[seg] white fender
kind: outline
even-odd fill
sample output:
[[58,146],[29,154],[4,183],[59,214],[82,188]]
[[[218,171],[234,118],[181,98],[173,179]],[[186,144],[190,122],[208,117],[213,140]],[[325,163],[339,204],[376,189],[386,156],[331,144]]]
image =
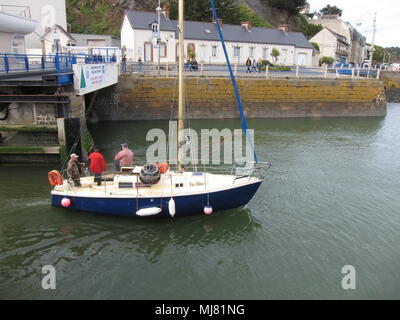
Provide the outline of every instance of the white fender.
[[175,202],[172,197],[169,201],[168,206],[170,215],[172,216],[170,217],[174,217],[174,216],[176,212],[175,206]]
[[136,215],[143,217],[147,216],[151,216],[159,214],[162,211],[161,208],[157,207],[149,207],[151,208],[146,208],[138,210],[136,213]]

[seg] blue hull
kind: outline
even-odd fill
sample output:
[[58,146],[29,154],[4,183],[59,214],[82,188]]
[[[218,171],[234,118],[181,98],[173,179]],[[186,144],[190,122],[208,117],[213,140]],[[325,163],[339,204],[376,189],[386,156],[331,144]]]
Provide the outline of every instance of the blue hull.
[[[168,206],[169,198],[154,197],[154,198],[125,198],[95,198],[67,196],[71,200],[71,204],[68,209],[108,215],[128,217],[138,217],[136,214],[137,210],[152,207],[158,207],[163,210],[158,214],[157,217],[170,217]],[[240,207],[246,205],[252,198],[257,191],[262,182],[259,182],[239,187],[232,189],[209,193],[210,204],[214,212],[229,209]],[[204,207],[207,205],[207,194],[196,195],[174,196],[176,211],[175,217],[203,214]],[[52,195],[52,206],[62,208],[61,201],[66,196],[56,195]]]

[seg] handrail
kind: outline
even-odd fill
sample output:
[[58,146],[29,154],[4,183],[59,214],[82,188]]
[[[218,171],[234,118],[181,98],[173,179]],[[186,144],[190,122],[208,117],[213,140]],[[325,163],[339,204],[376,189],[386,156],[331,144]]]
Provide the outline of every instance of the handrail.
[[74,64],[87,63],[85,64],[116,63],[116,56],[107,56],[103,57],[101,56],[80,54],[62,53],[58,53],[49,55],[31,54],[0,53],[0,74],[21,73],[25,73],[43,71],[41,72],[50,71],[56,71],[57,73],[72,72]]

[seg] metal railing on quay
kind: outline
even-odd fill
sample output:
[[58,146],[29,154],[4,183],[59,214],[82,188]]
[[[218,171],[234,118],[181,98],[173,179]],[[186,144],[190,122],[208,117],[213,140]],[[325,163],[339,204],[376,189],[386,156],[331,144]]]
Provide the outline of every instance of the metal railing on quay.
[[[233,64],[232,66],[235,76],[241,78],[255,78],[278,79],[286,78],[293,79],[311,79],[315,78],[334,79],[379,79],[381,70],[374,68],[369,69],[345,65],[332,65],[316,66],[312,67],[298,66],[253,66],[248,67],[242,64]],[[150,77],[178,77],[178,67],[177,63],[163,63],[159,65],[155,63],[136,63],[129,62],[120,64],[120,74],[132,75]],[[229,77],[229,71],[227,65],[221,64],[207,64],[199,63],[198,65],[192,66],[186,63],[185,66],[185,76],[208,77]]]
[[72,72],[74,64],[83,64],[116,63],[117,61],[116,56],[94,56],[81,54],[59,53],[48,55],[26,54],[10,54],[0,54],[0,74],[10,74],[53,71],[59,73]]

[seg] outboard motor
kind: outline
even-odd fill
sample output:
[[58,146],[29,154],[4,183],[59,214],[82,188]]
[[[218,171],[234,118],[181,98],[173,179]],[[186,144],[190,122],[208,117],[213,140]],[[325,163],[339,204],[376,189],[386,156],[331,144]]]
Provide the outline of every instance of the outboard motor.
[[158,183],[160,180],[161,176],[159,168],[156,165],[152,164],[147,164],[145,165],[144,165],[140,173],[140,174],[139,178],[142,183],[146,184],[150,184],[150,185]]

